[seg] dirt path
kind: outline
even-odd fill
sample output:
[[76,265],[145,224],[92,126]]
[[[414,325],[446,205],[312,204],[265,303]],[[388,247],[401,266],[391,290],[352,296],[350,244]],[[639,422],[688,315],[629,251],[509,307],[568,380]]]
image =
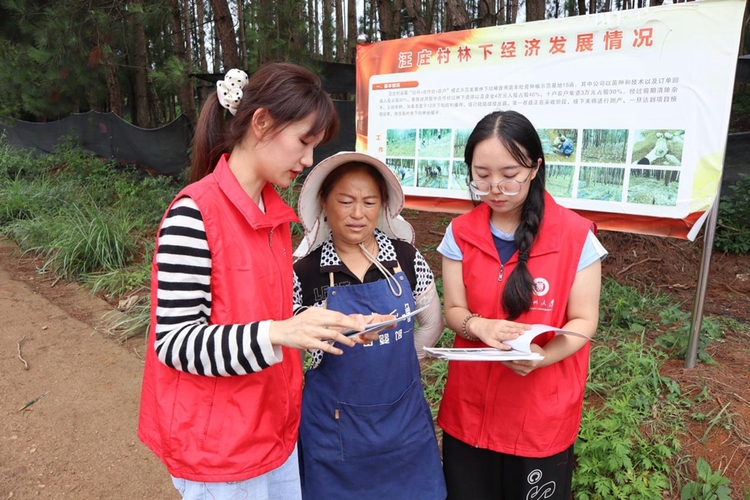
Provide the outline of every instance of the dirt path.
[[[35,291],[32,284],[15,279],[13,269],[8,267],[14,247],[5,240],[0,240],[0,339],[0,494],[0,499],[50,498],[101,499],[178,499],[165,468],[137,438],[136,433],[142,363],[140,357],[98,332],[91,326],[109,309],[106,303],[71,285],[56,284],[57,292],[65,296],[66,305],[63,309]],[[21,347],[22,358],[28,363],[28,371],[18,356],[18,345],[22,338]],[[71,311],[78,317],[95,319],[90,324],[70,315]],[[51,281],[40,285],[50,287]],[[19,409],[35,400],[24,410]]]

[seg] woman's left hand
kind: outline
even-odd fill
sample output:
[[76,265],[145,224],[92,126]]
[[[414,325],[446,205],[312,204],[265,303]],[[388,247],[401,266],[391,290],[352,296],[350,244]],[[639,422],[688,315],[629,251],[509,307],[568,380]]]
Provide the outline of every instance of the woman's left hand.
[[[544,359],[540,359],[536,360],[528,360],[508,361],[503,363],[515,373],[521,376],[526,376],[537,368],[543,366]],[[537,353],[542,356],[546,356],[545,350],[541,347],[535,344],[531,344],[531,351]]]

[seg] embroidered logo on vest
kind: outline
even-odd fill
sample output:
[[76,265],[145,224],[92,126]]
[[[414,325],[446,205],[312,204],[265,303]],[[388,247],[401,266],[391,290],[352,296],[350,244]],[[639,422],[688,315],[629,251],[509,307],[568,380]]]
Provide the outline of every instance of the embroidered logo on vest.
[[546,295],[549,291],[550,287],[549,283],[546,279],[539,277],[541,278],[535,278],[533,284],[534,282],[533,291],[534,295],[538,296],[542,296]]
[[533,291],[534,297],[532,301],[531,310],[543,311],[548,312],[552,312],[553,310],[555,299],[554,297],[538,298],[536,297],[543,297],[550,292],[550,284],[545,278],[539,277],[534,279],[533,286]]

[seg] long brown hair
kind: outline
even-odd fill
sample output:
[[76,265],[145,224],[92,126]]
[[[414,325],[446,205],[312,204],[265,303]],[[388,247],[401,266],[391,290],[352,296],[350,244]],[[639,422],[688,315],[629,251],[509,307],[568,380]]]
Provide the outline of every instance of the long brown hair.
[[314,115],[316,119],[308,135],[312,136],[325,133],[321,144],[329,142],[338,133],[339,121],[338,114],[330,97],[323,89],[319,77],[307,69],[292,63],[278,62],[265,64],[252,74],[243,90],[242,99],[235,115],[225,120],[226,111],[219,103],[215,92],[208,98],[201,111],[192,144],[192,158],[189,176],[189,182],[196,182],[212,172],[223,154],[229,152],[242,141],[251,125],[255,112],[263,107],[274,121],[269,133],[273,136],[290,124]]

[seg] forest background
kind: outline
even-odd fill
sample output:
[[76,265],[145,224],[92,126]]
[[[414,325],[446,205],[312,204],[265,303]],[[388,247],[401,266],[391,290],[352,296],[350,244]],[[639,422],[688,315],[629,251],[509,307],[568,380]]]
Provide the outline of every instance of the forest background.
[[[314,67],[316,61],[354,63],[357,42],[374,42],[402,37],[646,7],[673,2],[661,0],[287,0],[272,1],[193,0],[0,0],[0,117],[39,122],[61,119],[73,112],[110,111],[139,127],[147,129],[165,124],[183,112],[193,123],[198,109],[213,85],[194,76],[222,73],[231,68],[253,69],[270,60],[288,60]],[[750,41],[747,35],[750,11],[745,11],[740,55],[750,53]],[[750,91],[746,85],[735,92],[736,105],[750,109]],[[734,123],[730,131],[750,130],[747,125],[737,127]],[[354,95],[343,95],[336,98],[353,99]]]

